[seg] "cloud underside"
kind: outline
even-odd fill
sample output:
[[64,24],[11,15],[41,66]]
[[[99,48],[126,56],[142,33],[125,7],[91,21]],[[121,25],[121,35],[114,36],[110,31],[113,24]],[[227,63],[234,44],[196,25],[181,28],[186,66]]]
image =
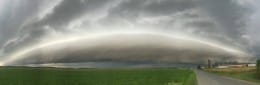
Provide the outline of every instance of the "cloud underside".
[[[54,37],[57,37],[83,33],[84,34],[92,34],[98,31],[109,33],[115,31],[143,31],[149,31],[151,30],[163,33],[177,33],[189,36],[194,36],[212,43],[216,42],[229,47],[229,49],[235,49],[243,52],[247,54],[249,49],[248,35],[245,29],[249,15],[248,8],[234,0],[55,0],[51,1],[47,0],[36,0],[32,3],[31,0],[24,0],[23,3],[16,4],[8,3],[13,5],[4,9],[5,15],[0,15],[0,45],[2,45],[0,52],[0,56],[5,56],[1,59],[3,63],[5,60],[10,61],[6,64],[19,64],[42,63],[54,63],[104,61],[148,62],[187,62],[194,63],[205,62],[208,58],[213,58],[216,60],[241,60],[240,56],[248,57],[248,55],[243,55],[228,52],[223,49],[197,42],[178,39],[173,39],[165,37],[159,38],[160,36],[151,37],[146,35],[138,36],[137,35],[125,36],[120,37],[121,35],[90,40],[83,39],[72,42],[52,45],[43,48],[35,49],[22,55],[16,55],[16,53],[21,53],[25,50],[34,48],[41,44],[55,42],[55,40],[50,40]],[[20,56],[27,56],[21,59]],[[22,48],[28,48],[26,49],[18,50]],[[3,41],[7,41],[3,45]],[[67,40],[64,37],[62,39]]]
[[45,47],[35,49],[23,55],[19,55],[15,57],[24,56],[26,57],[14,60],[14,62],[6,62],[6,64],[15,64],[19,65],[30,64],[55,63],[64,63],[87,62],[150,62],[173,63],[205,63],[209,59],[213,59],[216,61],[247,61],[249,56],[244,54],[239,53],[235,53],[229,52],[221,48],[216,47],[193,41],[183,39],[179,39],[157,35],[146,34],[138,35],[132,35],[121,34],[117,35],[109,36],[97,37],[99,38],[82,39],[68,42],[49,45]]

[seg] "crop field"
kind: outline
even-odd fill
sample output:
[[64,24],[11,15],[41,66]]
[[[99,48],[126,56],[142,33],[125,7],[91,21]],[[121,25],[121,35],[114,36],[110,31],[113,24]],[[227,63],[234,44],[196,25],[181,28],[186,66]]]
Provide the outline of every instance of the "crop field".
[[191,70],[184,69],[164,68],[160,68],[128,69],[79,69],[57,68],[39,68],[17,67],[0,67],[0,85],[196,85],[196,78],[194,72]]
[[239,79],[248,81],[253,82],[260,84],[260,80],[258,79],[256,75],[256,71],[255,67],[246,67],[242,68],[233,68],[217,69],[205,69],[206,71],[220,75],[226,76]]

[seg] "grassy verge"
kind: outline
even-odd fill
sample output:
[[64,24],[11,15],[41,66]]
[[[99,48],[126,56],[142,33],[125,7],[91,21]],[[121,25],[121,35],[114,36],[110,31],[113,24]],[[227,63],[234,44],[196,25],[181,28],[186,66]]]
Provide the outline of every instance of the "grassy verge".
[[257,78],[255,72],[256,74],[256,70],[251,68],[234,68],[232,69],[206,69],[206,71],[220,75],[226,76],[234,78],[248,81],[258,83],[260,84],[260,79]]
[[184,83],[184,85],[197,85],[197,81],[195,73],[193,73],[189,75],[188,78],[187,77]]
[[196,80],[194,72],[192,70],[182,69],[168,69],[164,68],[158,69],[69,69],[47,68],[38,68],[16,67],[0,67],[0,85],[196,85]]

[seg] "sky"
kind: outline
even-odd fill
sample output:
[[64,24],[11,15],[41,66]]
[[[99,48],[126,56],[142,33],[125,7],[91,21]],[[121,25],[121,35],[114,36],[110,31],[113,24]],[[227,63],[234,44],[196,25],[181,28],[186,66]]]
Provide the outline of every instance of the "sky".
[[165,62],[188,63],[202,63],[209,59],[213,59],[217,61],[228,60],[246,61],[254,59],[260,55],[258,52],[260,49],[260,33],[258,23],[260,20],[260,1],[256,0],[0,0],[0,64],[3,65],[46,63],[60,63],[83,62],[105,62],[109,61],[118,62]]

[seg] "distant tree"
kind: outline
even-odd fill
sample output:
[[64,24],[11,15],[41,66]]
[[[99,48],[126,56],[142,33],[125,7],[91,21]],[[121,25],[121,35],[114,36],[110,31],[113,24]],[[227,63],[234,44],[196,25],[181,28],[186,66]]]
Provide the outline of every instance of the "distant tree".
[[199,65],[198,64],[197,69],[201,69],[201,65]]
[[256,74],[259,79],[260,77],[260,59],[257,60],[256,69]]

